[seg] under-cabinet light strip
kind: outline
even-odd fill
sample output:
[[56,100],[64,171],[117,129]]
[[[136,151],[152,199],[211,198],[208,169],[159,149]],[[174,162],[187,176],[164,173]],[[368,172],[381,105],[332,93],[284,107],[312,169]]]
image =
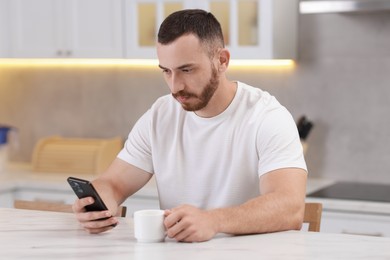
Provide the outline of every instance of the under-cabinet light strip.
[[[93,66],[126,66],[140,68],[148,68],[146,67],[154,68],[158,68],[158,60],[154,59],[0,59],[0,66],[6,67],[7,66],[20,66],[24,67],[29,66],[86,66],[84,67]],[[270,59],[272,60],[231,60],[230,65],[234,67],[244,67],[248,66],[253,67],[294,67],[294,60]]]

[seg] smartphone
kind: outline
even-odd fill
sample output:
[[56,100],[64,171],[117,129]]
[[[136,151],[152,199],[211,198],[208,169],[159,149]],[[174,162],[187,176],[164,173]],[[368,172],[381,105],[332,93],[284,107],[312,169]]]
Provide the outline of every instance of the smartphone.
[[78,198],[93,197],[94,201],[94,203],[85,207],[86,211],[101,211],[106,210],[108,209],[90,181],[77,178],[73,177],[68,177],[67,180],[73,190],[77,196]]
[[[68,177],[67,180],[73,190],[77,196],[78,198],[93,197],[94,201],[94,203],[90,205],[85,206],[86,211],[99,211],[108,210],[108,209],[90,181],[77,178],[73,177]],[[108,217],[104,218],[98,219],[96,220],[104,220],[110,218]],[[116,224],[113,224],[112,227],[116,227]]]

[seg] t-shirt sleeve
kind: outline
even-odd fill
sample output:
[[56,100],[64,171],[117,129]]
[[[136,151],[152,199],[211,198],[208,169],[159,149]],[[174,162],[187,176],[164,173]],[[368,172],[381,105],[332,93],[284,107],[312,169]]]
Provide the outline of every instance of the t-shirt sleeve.
[[280,107],[269,112],[269,113],[260,126],[257,138],[257,142],[259,157],[258,174],[260,176],[266,173],[277,169],[286,168],[301,168],[307,171],[307,167],[304,158],[302,145],[299,136],[296,124],[291,115],[285,107]]
[[150,173],[153,173],[153,168],[150,138],[151,130],[150,126],[151,122],[151,113],[149,109],[136,123],[133,128],[130,132],[122,150],[119,153],[117,157],[122,160],[139,168]]

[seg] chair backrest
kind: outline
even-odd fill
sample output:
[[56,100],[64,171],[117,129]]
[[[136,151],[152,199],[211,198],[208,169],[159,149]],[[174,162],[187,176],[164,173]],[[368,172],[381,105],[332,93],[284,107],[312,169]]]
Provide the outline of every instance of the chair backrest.
[[309,231],[319,232],[320,230],[321,221],[322,213],[322,204],[320,203],[312,203],[307,202],[305,204],[304,221],[302,222],[310,224],[309,225],[308,230]]
[[[64,212],[69,213],[73,213],[72,206],[71,204],[58,203],[43,201],[33,201],[19,200],[15,200],[14,203],[14,208],[23,209],[37,210],[48,211]],[[120,206],[118,209],[116,216],[119,217],[124,217],[126,216],[127,208],[124,206]]]

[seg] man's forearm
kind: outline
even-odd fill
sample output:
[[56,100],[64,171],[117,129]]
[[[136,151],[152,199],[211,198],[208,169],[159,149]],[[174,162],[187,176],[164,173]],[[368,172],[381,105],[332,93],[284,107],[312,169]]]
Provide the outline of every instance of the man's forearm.
[[99,178],[95,180],[94,179],[93,184],[95,188],[98,192],[101,197],[108,208],[109,210],[115,214],[117,209],[120,204],[117,199],[115,193],[114,189],[112,187],[109,182],[105,181],[104,179]]
[[101,195],[104,201],[111,205],[107,205],[111,210],[111,207],[117,207],[124,202],[127,198],[133,194],[145,185],[151,178],[151,174],[144,171],[121,160],[117,158],[113,162],[106,171],[102,174],[93,182],[97,187],[102,194]]
[[257,197],[243,204],[235,207],[216,209],[209,212],[217,225],[216,229],[219,233],[238,234],[264,233],[287,230],[300,229],[303,221],[304,205],[304,201],[291,198],[284,194],[272,193],[271,193]]
[[217,220],[217,229],[219,233],[239,234],[262,233],[296,229],[300,229],[302,225],[304,213],[307,174],[305,170],[297,168],[285,168],[268,173],[261,177],[260,184],[261,195],[242,204],[234,207],[218,209],[210,211],[212,218]]

